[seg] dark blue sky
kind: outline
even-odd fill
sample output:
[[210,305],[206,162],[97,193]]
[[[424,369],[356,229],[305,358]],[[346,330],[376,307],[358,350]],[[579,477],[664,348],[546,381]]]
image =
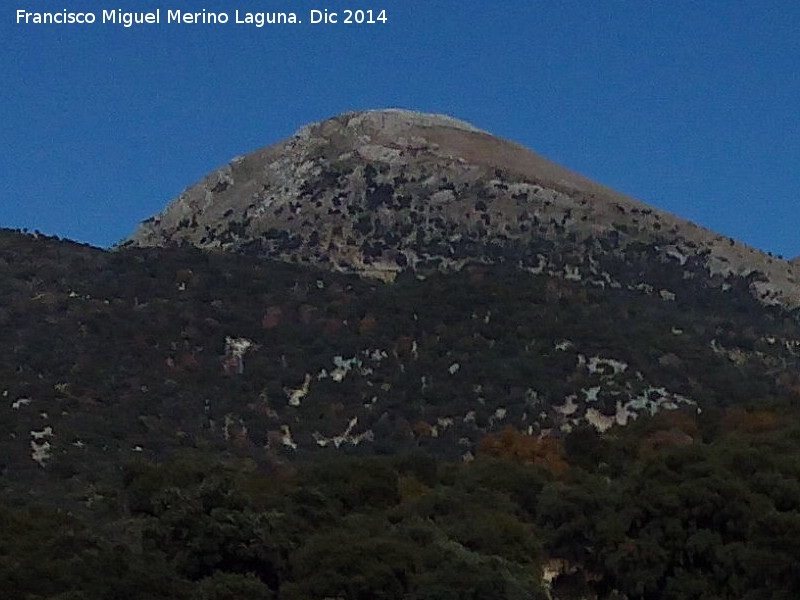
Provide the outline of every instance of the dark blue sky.
[[14,3],[0,8],[0,226],[24,227],[104,246],[117,242],[191,183],[234,157],[282,139],[306,123],[354,109],[397,107],[450,114],[517,142],[606,185],[765,250],[791,257],[800,253],[800,4],[795,1],[574,1],[438,2],[379,0],[364,2],[250,1],[119,0],[115,2],[28,1],[28,10],[139,10],[294,11],[304,20],[310,8],[387,10],[388,25],[289,26],[193,25],[16,25]]

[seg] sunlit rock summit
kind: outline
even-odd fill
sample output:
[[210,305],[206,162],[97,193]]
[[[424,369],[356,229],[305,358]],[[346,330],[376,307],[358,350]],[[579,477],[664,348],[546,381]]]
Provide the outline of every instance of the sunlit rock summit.
[[611,190],[551,162],[522,147],[450,117],[398,110],[347,113],[303,128],[288,139],[232,161],[183,192],[158,215],[144,222],[124,245],[149,246],[192,245],[321,266],[391,280],[404,270],[423,273],[432,269],[458,269],[467,264],[508,262],[530,272],[560,276],[594,286],[626,287],[671,297],[680,290],[657,289],[645,271],[614,273],[603,264],[616,257],[630,264],[642,259],[651,266],[673,262],[685,268],[686,277],[707,277],[708,285],[726,289],[742,278],[761,302],[793,307],[800,303],[797,265],[771,256]]

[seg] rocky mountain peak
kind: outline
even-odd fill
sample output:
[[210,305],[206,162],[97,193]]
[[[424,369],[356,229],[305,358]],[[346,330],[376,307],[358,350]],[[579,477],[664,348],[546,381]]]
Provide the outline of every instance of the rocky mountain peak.
[[[799,267],[647,205],[576,174],[520,146],[448,116],[394,109],[347,113],[301,128],[293,137],[234,160],[187,189],[160,214],[142,223],[125,245],[146,246],[193,245],[279,259],[392,280],[404,270],[458,269],[468,264],[510,262],[529,272],[555,275],[597,286],[654,288],[655,283],[640,273],[615,276],[601,265],[609,259],[680,265],[688,277],[704,276],[714,287],[731,287],[733,279],[743,278],[761,302],[794,307],[800,304]],[[673,297],[678,291],[663,288],[666,297]]]
[[[347,128],[364,133],[371,130],[373,135],[394,136],[415,128],[445,127],[475,133],[490,134],[466,122],[447,115],[427,113],[397,108],[393,109],[374,110],[346,113],[328,121],[336,120],[343,122]],[[328,122],[329,121],[309,125],[302,128],[297,132],[296,136],[314,135],[314,131],[318,126]]]

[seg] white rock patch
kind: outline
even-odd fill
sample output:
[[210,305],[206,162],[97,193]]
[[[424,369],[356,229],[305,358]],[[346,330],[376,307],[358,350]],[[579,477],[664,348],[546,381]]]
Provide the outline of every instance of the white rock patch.
[[308,395],[310,384],[312,379],[310,374],[305,374],[304,382],[300,388],[292,390],[287,389],[283,390],[287,393],[288,399],[288,405],[297,407],[301,405],[301,400]]
[[30,431],[31,439],[30,446],[32,451],[31,458],[43,468],[46,464],[47,460],[51,457],[51,453],[52,447],[48,439],[53,437],[53,431],[51,426],[46,426],[42,431]]
[[553,409],[557,412],[565,416],[571,415],[575,413],[578,409],[578,405],[574,402],[575,396],[573,395],[569,395],[565,400],[564,404],[559,406],[554,406]]
[[226,337],[225,353],[226,355],[226,364],[235,370],[237,374],[244,374],[244,355],[256,345],[250,340],[245,338],[238,338]]
[[297,449],[297,445],[292,438],[292,434],[288,425],[281,425],[281,443],[286,447],[296,450]]
[[21,408],[28,405],[33,401],[29,398],[19,398],[11,404],[11,408],[15,410],[17,410]]
[[593,374],[599,373],[603,374],[607,373],[605,367],[611,367],[613,376],[623,373],[628,367],[627,363],[613,359],[602,358],[598,356],[590,357],[587,364],[588,371]]
[[581,390],[585,397],[585,402],[596,402],[598,399],[598,395],[601,390],[601,386],[597,386],[588,388]]
[[331,437],[324,437],[318,432],[314,432],[313,437],[316,443],[321,447],[325,447],[331,444],[338,449],[341,445],[346,443],[354,445],[357,445],[363,441],[374,441],[374,435],[371,429],[356,435],[352,435],[352,430],[358,423],[358,417],[353,417],[349,422],[344,432],[339,435]]

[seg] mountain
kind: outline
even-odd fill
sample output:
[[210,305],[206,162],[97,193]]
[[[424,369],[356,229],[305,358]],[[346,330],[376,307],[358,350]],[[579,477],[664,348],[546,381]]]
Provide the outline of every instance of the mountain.
[[725,290],[733,279],[746,278],[754,295],[765,303],[796,307],[800,301],[797,265],[769,255],[637,201],[577,175],[516,144],[498,138],[454,118],[396,110],[348,113],[301,129],[293,137],[235,160],[187,189],[160,214],[142,223],[124,246],[164,246],[188,244],[207,249],[220,249],[390,279],[404,270],[457,269],[468,263],[513,263],[526,271],[582,280],[592,286],[651,286],[653,282],[635,277],[616,279],[602,265],[612,256],[625,260],[647,245],[655,262],[697,263],[709,284]]
[[3,235],[2,274],[7,283],[0,304],[2,382],[5,467],[16,478],[60,465],[68,472],[81,472],[91,464],[113,466],[132,452],[162,458],[188,444],[234,450],[270,462],[321,451],[388,453],[422,448],[443,457],[473,459],[483,438],[510,426],[529,435],[565,435],[586,425],[603,432],[665,409],[691,411],[795,399],[800,391],[800,337],[790,265],[603,188],[517,146],[448,117],[391,110],[348,114],[299,130],[291,139],[237,160],[193,186],[113,252],[8,232]]
[[800,591],[796,565],[800,532],[800,325],[793,266],[604,188],[507,142],[451,118],[396,110],[346,114],[303,129],[290,139],[232,162],[192,187],[111,252],[50,237],[0,229],[0,588],[19,598],[388,599],[604,599],[795,598]]

